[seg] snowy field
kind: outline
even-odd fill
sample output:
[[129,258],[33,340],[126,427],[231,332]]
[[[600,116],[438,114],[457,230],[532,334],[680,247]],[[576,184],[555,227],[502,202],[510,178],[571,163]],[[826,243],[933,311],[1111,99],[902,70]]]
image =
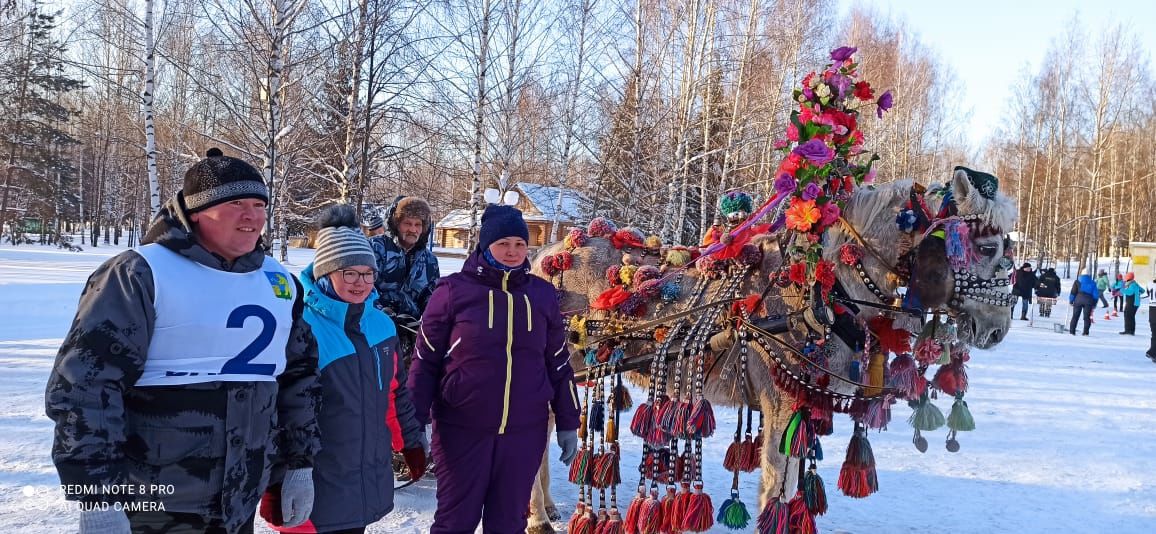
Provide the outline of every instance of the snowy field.
[[[911,445],[912,431],[905,421],[910,412],[905,403],[895,405],[891,430],[870,435],[878,465],[880,492],[862,501],[843,497],[835,487],[850,428],[847,418],[836,418],[836,434],[823,440],[826,461],[819,466],[831,504],[828,514],[817,519],[822,532],[888,533],[923,532],[1056,532],[1123,533],[1156,532],[1156,366],[1144,357],[1150,333],[1146,306],[1138,317],[1137,337],[1121,336],[1122,316],[1108,321],[1098,312],[1090,338],[1053,332],[1052,319],[1015,322],[1007,340],[993,351],[972,351],[968,399],[978,430],[960,434],[961,451],[953,454],[943,448],[945,429],[926,435],[931,447],[922,455]],[[86,275],[120,249],[101,248],[73,254],[46,246],[0,247],[0,445],[0,532],[76,532],[76,513],[65,505],[50,458],[52,426],[44,414],[43,390],[57,349],[70,324]],[[372,532],[426,532],[433,519],[435,482],[427,480],[397,493],[394,513],[368,529]],[[720,434],[708,441],[707,487],[717,507],[726,496],[731,476],[720,467],[736,417],[732,411],[718,410]],[[630,501],[640,444],[624,431],[623,506]],[[560,463],[554,462],[553,486],[559,506],[568,518],[576,496]],[[748,505],[757,501],[755,475],[745,475],[740,492]],[[290,267],[297,272],[310,260],[312,250],[292,250]],[[460,269],[461,259],[442,259],[443,273]],[[1063,303],[1052,313],[1055,321],[1065,321],[1070,309]],[[946,414],[951,404],[942,398],[937,402]],[[258,519],[258,531],[267,532]],[[710,532],[728,532],[719,526]]]

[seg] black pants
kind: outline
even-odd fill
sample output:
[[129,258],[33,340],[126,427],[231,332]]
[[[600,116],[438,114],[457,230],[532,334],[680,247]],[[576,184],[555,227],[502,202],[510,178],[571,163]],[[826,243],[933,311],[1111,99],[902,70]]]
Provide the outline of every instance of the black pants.
[[1121,294],[1113,297],[1113,308],[1116,312],[1123,311],[1124,307],[1124,298]]
[[1086,335],[1089,333],[1092,313],[1095,306],[1095,302],[1090,304],[1078,303],[1074,305],[1069,330],[1073,336],[1075,333],[1077,324],[1081,316],[1083,317],[1083,329],[1082,333]]
[[1149,322],[1151,330],[1151,336],[1150,347],[1148,351],[1149,357],[1156,361],[1156,306],[1149,306]]
[[1135,302],[1134,297],[1128,297],[1128,299],[1124,309],[1124,320],[1125,326],[1123,331],[1127,334],[1134,335],[1136,326],[1136,315],[1138,311],[1138,306]]
[[172,512],[126,512],[133,534],[252,534],[254,530],[255,513],[239,530],[230,533],[224,526],[220,519],[208,518],[192,513]]

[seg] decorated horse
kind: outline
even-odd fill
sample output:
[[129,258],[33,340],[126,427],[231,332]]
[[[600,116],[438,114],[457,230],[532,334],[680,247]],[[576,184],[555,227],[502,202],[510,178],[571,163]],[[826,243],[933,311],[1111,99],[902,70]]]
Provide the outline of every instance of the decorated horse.
[[[826,511],[825,489],[814,465],[822,456],[818,437],[831,434],[834,413],[849,413],[854,429],[837,485],[845,495],[865,498],[880,487],[866,430],[886,427],[893,402],[905,399],[913,408],[914,445],[923,452],[928,445],[922,434],[947,426],[946,448],[958,451],[957,432],[975,429],[966,401],[968,347],[995,347],[1009,331],[1010,242],[1005,235],[1016,220],[1016,209],[993,176],[958,166],[947,183],[928,189],[907,179],[871,187],[861,185],[872,173],[869,167],[849,163],[855,154],[854,129],[808,129],[812,121],[794,114],[801,128],[784,166],[794,168],[776,183],[776,193],[757,208],[745,193],[726,194],[719,209],[735,225],[704,247],[665,247],[655,238],[599,218],[537,254],[535,273],[554,282],[571,329],[572,364],[584,386],[580,450],[568,478],[579,487],[579,501],[568,524],[570,533],[602,534],[706,531],[717,521],[734,529],[747,529],[752,517],[738,491],[739,474],[760,469],[758,532],[814,531],[814,517]],[[716,507],[704,480],[703,441],[717,432],[712,406],[734,407],[739,417],[722,467],[735,474],[727,498]],[[532,498],[528,533],[553,532],[550,521],[560,519],[550,494],[548,466],[545,456]],[[623,479],[618,429],[625,425],[643,444],[637,479],[626,479],[625,512],[619,508],[618,488]],[[838,88],[830,73],[853,78],[853,63],[838,50],[821,78]],[[622,377],[646,391],[646,399],[634,403]],[[932,400],[938,393],[954,400],[947,418]],[[809,109],[816,115],[842,103],[829,99]],[[815,139],[835,148],[823,155]],[[807,94],[796,90],[796,98],[807,107]],[[805,78],[812,95],[823,93]]]

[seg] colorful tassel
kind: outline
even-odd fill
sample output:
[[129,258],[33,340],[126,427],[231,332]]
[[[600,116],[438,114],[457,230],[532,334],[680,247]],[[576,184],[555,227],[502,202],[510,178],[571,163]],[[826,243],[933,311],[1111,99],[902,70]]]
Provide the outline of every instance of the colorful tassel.
[[663,513],[663,503],[657,497],[657,491],[652,491],[645,501],[643,501],[638,514],[637,524],[638,534],[658,534],[663,526],[664,522]]
[[910,354],[901,354],[892,360],[890,367],[890,378],[888,382],[888,386],[897,391],[900,398],[908,399],[917,398],[922,392],[917,389],[917,378],[919,375],[914,360]]
[[814,461],[822,461],[824,458],[821,441],[817,435],[813,439],[811,444],[810,451],[806,456]]
[[887,397],[876,397],[871,399],[867,403],[867,409],[862,421],[865,426],[870,429],[886,429],[887,426],[891,419],[891,399]]
[[690,532],[704,532],[710,529],[714,524],[714,507],[709,494],[705,493],[701,484],[696,484],[693,492],[687,496],[682,525],[683,529]]
[[724,457],[723,466],[726,471],[741,471],[743,442],[733,441],[729,447]]
[[791,417],[780,441],[779,452],[785,456],[791,456],[800,458],[806,456],[813,437],[811,430],[809,414],[804,410],[798,410]]
[[791,534],[817,534],[817,529],[814,517],[810,511],[803,498],[797,496],[789,503],[789,526]]
[[804,476],[803,481],[803,491],[802,495],[808,509],[812,515],[817,516],[824,515],[827,511],[828,507],[824,484],[822,479],[817,472],[813,464]]
[[606,518],[598,523],[595,534],[625,534],[625,525],[619,511],[615,508],[611,508],[607,514]]
[[636,495],[628,507],[624,522],[624,530],[626,534],[639,534],[640,530],[639,521],[642,509],[646,501],[644,488],[640,486]]
[[855,498],[866,497],[879,490],[873,452],[864,431],[857,429],[850,441],[847,450],[846,457],[841,469],[838,484],[839,489],[847,496]]
[[682,519],[682,515],[678,507],[678,498],[673,487],[668,487],[666,496],[662,498],[662,532],[674,532],[680,529]]
[[596,519],[592,512],[586,508],[584,504],[580,502],[576,507],[575,511],[568,524],[567,532],[574,534],[595,534],[596,524]]
[[605,423],[605,416],[606,412],[605,407],[605,403],[601,400],[596,400],[592,403],[590,419],[590,425],[593,430],[601,432],[603,430]]
[[742,530],[747,528],[751,520],[751,516],[745,504],[739,498],[738,492],[732,490],[730,498],[725,501],[719,508],[718,515],[716,519],[718,523],[732,530]]
[[587,447],[582,447],[578,452],[571,464],[570,468],[569,479],[571,483],[582,485],[588,485],[592,482],[593,476],[592,453],[591,449]]
[[789,534],[789,506],[778,498],[774,498],[767,503],[760,515],[758,519],[758,534]]
[[947,425],[951,430],[958,431],[973,431],[975,428],[975,423],[962,394],[957,394],[949,415],[947,419]]
[[654,423],[652,407],[649,402],[640,405],[634,414],[630,425],[631,433],[637,437],[645,439],[649,435],[653,429]]
[[706,399],[700,397],[688,409],[687,422],[685,426],[686,432],[688,438],[698,438],[696,437],[708,438],[712,436],[716,428],[716,421],[712,406]]
[[867,383],[871,386],[864,388],[863,393],[865,396],[872,397],[879,396],[882,392],[882,388],[885,384],[884,376],[887,356],[881,352],[871,353],[867,367]]
[[621,483],[618,454],[613,448],[595,456],[591,485],[596,488],[607,488]]
[[618,383],[612,391],[612,408],[618,411],[625,411],[630,410],[633,406],[633,400],[627,388],[620,383]]
[[749,434],[745,436],[744,440],[741,444],[739,470],[743,472],[752,472],[760,466],[760,460],[759,456],[760,450],[755,441],[754,442]]
[[909,405],[913,406],[913,414],[908,418],[908,423],[917,430],[930,432],[941,428],[946,422],[941,410],[933,403],[930,400],[926,392],[916,401],[909,401]]

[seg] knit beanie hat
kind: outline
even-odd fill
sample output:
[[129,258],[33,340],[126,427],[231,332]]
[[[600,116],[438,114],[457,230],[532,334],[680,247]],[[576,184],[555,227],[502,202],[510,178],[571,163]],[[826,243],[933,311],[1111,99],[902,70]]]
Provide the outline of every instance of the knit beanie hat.
[[1128,272],[1125,276],[1125,280],[1128,281],[1134,281],[1135,275],[1133,272]]
[[320,229],[316,239],[316,253],[313,265],[314,278],[319,279],[335,271],[355,266],[375,266],[375,256],[367,239],[358,228],[357,218],[353,207],[347,204],[337,204],[323,211],[319,218]]
[[362,226],[367,230],[371,231],[379,229],[383,227],[383,222],[380,216],[375,212],[371,212],[362,220]]
[[211,148],[206,153],[206,157],[189,168],[185,175],[182,193],[186,209],[191,213],[205,209],[229,201],[246,198],[254,198],[268,202],[269,198],[267,187],[262,176],[253,166],[242,160],[226,156],[217,148]]
[[521,211],[511,206],[491,204],[484,211],[481,218],[481,225],[479,237],[479,249],[484,251],[494,242],[507,237],[519,237],[529,242],[529,232]]

